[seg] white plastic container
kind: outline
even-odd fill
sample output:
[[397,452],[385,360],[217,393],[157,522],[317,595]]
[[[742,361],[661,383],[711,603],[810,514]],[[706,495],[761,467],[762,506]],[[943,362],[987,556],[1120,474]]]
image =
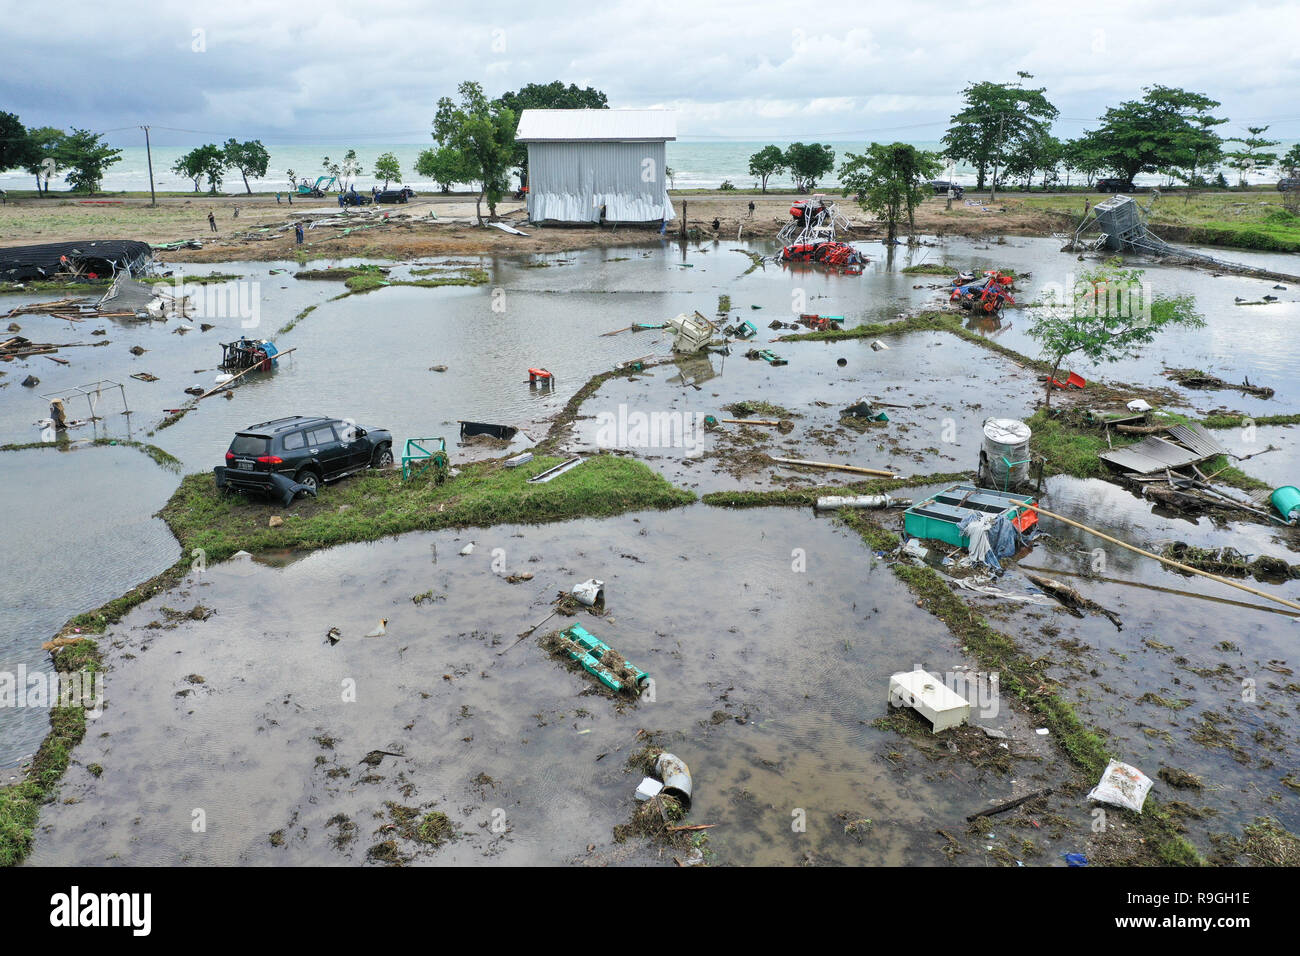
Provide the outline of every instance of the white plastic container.
[[943,684],[940,680],[924,670],[918,669],[913,671],[897,673],[891,676],[889,687],[889,704],[896,707],[909,706],[932,723],[932,732],[937,733],[969,721],[970,705],[967,700]]

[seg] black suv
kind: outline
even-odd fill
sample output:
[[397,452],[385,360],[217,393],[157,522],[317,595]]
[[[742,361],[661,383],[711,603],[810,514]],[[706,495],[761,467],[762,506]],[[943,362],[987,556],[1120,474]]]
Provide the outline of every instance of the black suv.
[[953,182],[942,180],[932,180],[929,185],[932,187],[935,194],[946,195],[950,188],[953,190],[956,198],[963,198],[964,194],[964,187]]
[[374,199],[376,203],[406,203],[414,192],[408,188],[394,189],[381,191],[376,194]]
[[392,437],[388,430],[366,428],[338,419],[320,417],[291,416],[254,425],[237,432],[225,456],[226,466],[216,469],[218,487],[280,495],[288,490],[286,479],[301,486],[301,490],[314,495],[322,482],[332,481],[371,467],[384,468],[393,464]]
[[1279,180],[1277,184],[1277,190],[1285,192],[1287,191],[1300,190],[1300,177],[1286,177]]
[[1132,181],[1117,177],[1112,178],[1103,178],[1096,181],[1096,191],[1101,192],[1115,194],[1133,193],[1136,190]]

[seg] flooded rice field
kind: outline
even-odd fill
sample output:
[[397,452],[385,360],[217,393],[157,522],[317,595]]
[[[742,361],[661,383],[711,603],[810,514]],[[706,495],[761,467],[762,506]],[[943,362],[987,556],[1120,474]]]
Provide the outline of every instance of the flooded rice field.
[[[643,729],[689,763],[696,783],[690,822],[719,824],[695,847],[717,864],[1061,865],[1060,854],[1090,847],[1089,807],[1058,744],[1018,704],[972,720],[1009,738],[972,731],[951,749],[883,722],[889,674],[919,666],[947,675],[980,665],[853,530],[808,510],[696,506],[548,525],[410,533],[379,542],[217,563],[139,606],[103,636],[108,704],[75,752],[58,797],[42,812],[30,863],[671,863],[675,851],[611,834],[631,818],[639,775],[625,765]],[[127,415],[115,390],[100,388],[93,421],[69,430],[72,447],[0,452],[0,480],[8,494],[0,627],[0,671],[50,669],[40,646],[72,615],[93,609],[175,563],[180,548],[157,514],[180,479],[136,448],[88,446],[92,437],[159,445],[185,473],[210,471],[240,427],[288,414],[326,414],[392,430],[396,441],[445,435],[455,463],[527,450],[593,375],[644,357],[642,372],[610,378],[586,395],[560,450],[583,454],[612,446],[696,493],[826,486],[853,477],[775,466],[767,454],[854,464],[914,478],[974,470],[987,417],[1028,418],[1042,397],[1031,369],[944,331],[916,331],[836,342],[780,342],[768,325],[810,311],[865,325],[945,303],[944,277],[900,271],[915,264],[1016,270],[1021,304],[1088,268],[1051,239],[933,239],[913,248],[864,247],[876,259],[858,278],[751,263],[768,245],[724,242],[394,265],[392,279],[417,267],[484,268],[489,282],[475,287],[393,287],[337,299],[343,283],[293,279],[297,263],[225,263],[210,270],[241,275],[254,314],[181,323],[20,315],[21,334],[35,342],[109,342],[0,365],[0,444],[40,443],[48,393],[103,381],[125,384]],[[1294,614],[1231,587],[1184,575],[1046,518],[1043,536],[996,584],[1007,594],[1035,595],[1021,568],[1058,576],[1119,617],[1071,616],[1053,602],[957,593],[1021,646],[1114,754],[1151,775],[1172,767],[1200,778],[1191,790],[1156,779],[1155,796],[1182,803],[1188,839],[1203,854],[1260,815],[1300,828],[1300,691]],[[1300,289],[1182,267],[1135,263],[1158,294],[1192,294],[1207,326],[1166,334],[1137,356],[1080,375],[1171,392],[1171,410],[1295,415]],[[1043,505],[1153,552],[1175,541],[1300,562],[1297,531],[1274,524],[1178,517],[1106,481],[1058,477],[1044,485]],[[574,618],[655,677],[655,701],[615,702],[547,655],[534,635],[513,648],[516,633],[544,616],[556,592],[592,575],[606,580],[608,614]],[[719,297],[760,332],[728,353],[672,358],[664,330],[617,331],[696,310],[718,321]],[[222,343],[248,333],[296,352],[160,429],[190,385],[212,386]],[[1295,425],[1214,431],[1231,454],[1252,456],[1239,467],[1272,487],[1300,483]],[[45,710],[4,710],[0,759],[6,781],[49,729]],[[964,817],[979,807],[1045,787],[1059,788],[1047,810],[968,830]],[[1178,388],[1162,372],[1183,367],[1275,389],[1273,398]],[[609,442],[609,425],[658,414],[685,427],[662,444]],[[1032,358],[1028,309],[968,327]],[[792,427],[693,426],[742,402],[764,402]],[[438,810],[458,835],[435,850],[407,837],[406,814]],[[512,424],[521,430],[506,448],[461,444],[458,420]],[[885,408],[888,422],[845,423],[840,411],[863,397]],[[1232,252],[1219,257],[1291,273],[1293,257]],[[1300,581],[1245,582],[1297,602]],[[788,366],[746,359],[748,348],[772,348]],[[551,388],[529,386],[529,368],[553,372]],[[0,295],[0,309],[49,297]],[[948,482],[897,492],[918,498]],[[383,617],[387,635],[363,637]]]
[[[431,855],[403,842],[417,862],[530,864],[654,862],[658,851],[613,841],[613,827],[628,820],[639,776],[625,767],[639,729],[664,731],[664,744],[687,760],[696,784],[691,819],[718,824],[706,844],[718,863],[944,863],[933,828],[1011,787],[1006,777],[957,766],[951,778],[870,725],[884,713],[888,674],[924,663],[944,673],[967,663],[942,624],[917,612],[908,590],[849,533],[808,514],[773,508],[739,515],[699,505],[684,510],[558,525],[407,535],[397,540],[336,548],[273,567],[239,558],[195,576],[180,590],[142,605],[107,636],[110,704],[94,724],[62,789],[67,801],[47,809],[31,863],[358,863],[388,835],[389,803],[445,811],[462,836]],[[591,574],[606,581],[606,616],[575,618],[653,676],[656,700],[623,705],[593,691],[589,678],[559,665],[531,637],[515,646],[517,632],[545,615],[551,593]],[[1035,752],[1034,733],[1006,711],[987,720]],[[163,605],[186,610],[198,602],[213,616],[168,627]],[[491,568],[499,558],[508,572],[532,571],[532,581],[512,585]],[[1026,758],[1023,774],[1053,779],[1051,762]],[[844,833],[846,820],[874,823],[866,840]],[[388,619],[384,638],[363,638],[381,616]],[[194,810],[205,812],[206,832],[191,832]],[[806,553],[806,571],[792,569],[793,547]],[[791,831],[796,810],[807,814],[806,833]],[[364,761],[375,750],[389,752],[376,767]],[[336,646],[324,641],[331,626],[343,632]]]

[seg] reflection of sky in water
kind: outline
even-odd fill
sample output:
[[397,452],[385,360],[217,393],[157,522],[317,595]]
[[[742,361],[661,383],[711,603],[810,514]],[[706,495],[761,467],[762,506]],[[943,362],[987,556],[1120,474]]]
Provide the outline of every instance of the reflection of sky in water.
[[[50,671],[49,657],[40,648],[72,615],[93,609],[170,565],[179,553],[173,537],[160,519],[150,517],[175,489],[177,477],[156,467],[144,454],[129,448],[85,448],[66,453],[45,449],[0,454],[0,490],[9,504],[0,546],[0,628],[0,671],[14,673],[21,662],[32,673]],[[41,709],[0,710],[0,768],[34,752],[48,730],[48,713]]]

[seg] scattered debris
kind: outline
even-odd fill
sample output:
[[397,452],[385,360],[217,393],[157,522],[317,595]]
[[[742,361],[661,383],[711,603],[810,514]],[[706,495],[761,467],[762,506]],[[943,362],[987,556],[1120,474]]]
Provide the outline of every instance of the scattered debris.
[[1234,390],[1265,399],[1273,397],[1275,390],[1269,387],[1252,385],[1246,377],[1242,384],[1234,384],[1196,369],[1170,368],[1163,373],[1184,388],[1214,390]]

